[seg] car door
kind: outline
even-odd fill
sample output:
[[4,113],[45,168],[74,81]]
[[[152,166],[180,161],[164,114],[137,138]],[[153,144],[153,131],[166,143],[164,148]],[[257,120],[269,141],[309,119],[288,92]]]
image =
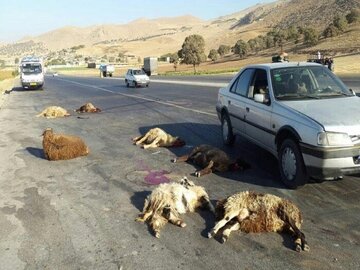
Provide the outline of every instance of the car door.
[[244,124],[244,120],[245,110],[244,101],[247,97],[249,85],[251,80],[254,69],[250,68],[241,72],[237,78],[230,87],[227,107],[228,109],[230,119],[235,133],[244,134],[245,127]]
[[[271,126],[272,111],[272,107],[270,97],[268,91],[269,91],[268,82],[270,81],[267,75],[267,70],[258,68],[254,71],[254,75],[249,87],[248,95],[244,102],[245,111],[244,112],[245,133],[248,138],[264,148],[269,149],[267,150],[272,151],[274,143],[275,136],[275,132]],[[253,99],[255,94],[266,94],[268,101],[266,104],[257,102]]]

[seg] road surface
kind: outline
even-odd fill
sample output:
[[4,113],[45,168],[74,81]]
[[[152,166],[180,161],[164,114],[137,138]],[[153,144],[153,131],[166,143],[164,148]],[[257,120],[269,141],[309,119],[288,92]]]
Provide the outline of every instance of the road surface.
[[[297,190],[288,190],[280,183],[276,161],[270,154],[247,142],[238,139],[232,148],[222,146],[220,126],[215,111],[218,83],[226,83],[231,77],[169,78],[156,78],[156,80],[171,80],[175,82],[152,82],[149,88],[126,88],[122,80],[112,79],[64,77],[51,77],[47,76],[45,91],[23,91],[16,87],[6,98],[0,109],[0,233],[0,269],[243,269],[360,269],[360,215],[359,176],[347,176],[341,181],[310,183]],[[176,180],[185,175],[206,188],[213,203],[236,192],[248,190],[271,193],[294,201],[302,209],[304,221],[302,229],[311,248],[310,252],[295,253],[290,236],[273,233],[263,234],[245,234],[234,231],[226,245],[205,237],[214,223],[212,215],[205,211],[185,215],[186,229],[167,224],[163,230],[160,239],[155,239],[146,225],[133,221],[142,209],[145,198],[160,179]],[[222,148],[234,158],[241,157],[250,162],[251,168],[245,171],[210,175],[199,179],[192,176],[195,169],[191,164],[174,164],[170,162],[173,157],[187,153],[193,146],[203,143],[214,145]],[[91,152],[89,156],[67,161],[50,162],[43,158],[41,133],[49,126],[56,132],[76,135],[83,138],[89,146]],[[155,126],[184,138],[188,144],[184,148],[144,150],[131,144],[130,138],[143,133]],[[58,105],[70,110],[78,108],[86,102],[92,102],[103,110],[100,114],[75,114],[63,119],[52,119],[36,118],[35,115],[49,105]],[[181,79],[186,82],[197,81],[198,85],[182,84]],[[355,86],[359,86],[359,78],[353,78]]]

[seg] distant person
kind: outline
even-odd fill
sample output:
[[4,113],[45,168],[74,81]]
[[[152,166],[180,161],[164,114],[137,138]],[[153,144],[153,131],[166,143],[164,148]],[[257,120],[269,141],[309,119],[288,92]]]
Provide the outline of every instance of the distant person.
[[327,62],[328,68],[329,70],[333,71],[333,67],[334,69],[333,64],[333,59],[330,57],[328,60],[328,64]]
[[321,54],[319,50],[317,53],[318,60],[322,59],[321,58]]

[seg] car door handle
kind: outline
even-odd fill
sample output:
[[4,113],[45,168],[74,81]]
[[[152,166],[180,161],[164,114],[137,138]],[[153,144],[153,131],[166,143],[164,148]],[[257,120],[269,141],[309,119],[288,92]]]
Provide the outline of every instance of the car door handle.
[[250,108],[248,107],[246,107],[246,112],[249,112],[250,110]]

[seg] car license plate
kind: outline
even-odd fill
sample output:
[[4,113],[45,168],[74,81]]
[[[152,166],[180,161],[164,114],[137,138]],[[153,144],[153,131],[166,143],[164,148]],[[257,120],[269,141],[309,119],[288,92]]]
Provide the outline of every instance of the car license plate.
[[31,81],[30,86],[36,86],[38,84],[34,82],[32,82]]

